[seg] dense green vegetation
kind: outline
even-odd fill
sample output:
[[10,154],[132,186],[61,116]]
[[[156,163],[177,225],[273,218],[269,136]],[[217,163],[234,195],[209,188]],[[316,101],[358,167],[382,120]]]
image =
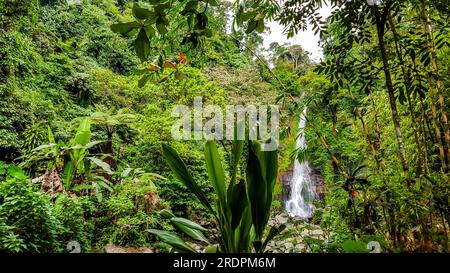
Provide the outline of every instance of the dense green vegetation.
[[[320,227],[325,236],[320,238],[303,237],[308,252],[367,252],[367,242],[378,241],[384,252],[449,252],[450,132],[448,121],[450,77],[450,13],[448,1],[385,0],[381,1],[332,0],[333,12],[330,18],[321,18],[316,12],[326,1],[288,0],[281,6],[273,0],[236,1],[196,0],[169,1],[93,0],[0,0],[0,252],[65,252],[69,242],[78,241],[83,252],[102,252],[106,245],[150,248],[154,251],[257,252],[269,251],[268,242],[293,236],[307,224],[295,220],[289,229],[283,224],[272,225],[270,219],[283,211],[282,196],[285,191],[280,179],[296,160],[308,160],[324,180],[325,197],[315,202],[316,210],[310,222]],[[278,151],[262,152],[257,141],[174,141],[170,130],[176,119],[170,115],[175,105],[193,105],[194,98],[201,96],[205,105],[275,104],[281,109],[280,145]],[[310,24],[321,38],[325,60],[315,63],[300,46],[274,43],[263,49],[263,33],[269,20],[277,20],[291,37]],[[307,108],[305,132],[309,148],[304,151],[295,149],[298,117]]]

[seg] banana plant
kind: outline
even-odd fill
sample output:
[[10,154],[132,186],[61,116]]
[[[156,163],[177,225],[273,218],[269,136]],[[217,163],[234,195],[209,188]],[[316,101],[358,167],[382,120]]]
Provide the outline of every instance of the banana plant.
[[80,124],[74,138],[69,142],[68,157],[64,166],[63,174],[65,186],[70,187],[70,183],[75,177],[84,176],[89,180],[94,181],[93,185],[97,192],[103,187],[109,189],[109,181],[107,181],[100,176],[94,175],[91,171],[92,164],[93,165],[100,168],[102,172],[111,175],[113,174],[109,164],[98,158],[97,157],[89,156],[89,149],[102,142],[103,141],[91,141],[91,119],[85,118],[80,120]]
[[[48,128],[48,138],[49,144],[42,145],[32,150],[31,154],[21,157],[26,160],[20,165],[23,167],[33,168],[36,164],[46,163],[44,167],[48,170],[54,169],[61,175],[65,190],[92,190],[100,201],[102,198],[102,189],[112,190],[109,181],[105,179],[102,175],[92,171],[93,167],[97,167],[101,174],[113,174],[109,164],[100,159],[89,154],[89,149],[103,142],[101,141],[91,141],[91,128],[90,130],[91,120],[88,118],[81,119],[75,135],[67,144],[61,141],[56,143],[54,136],[50,128]],[[73,185],[75,180],[79,180],[77,185]],[[87,181],[91,184],[82,183]]]
[[214,189],[216,196],[214,204],[211,204],[206,195],[195,181],[182,160],[175,150],[167,145],[163,145],[163,153],[170,168],[178,179],[199,199],[201,203],[214,217],[218,225],[221,235],[219,239],[219,246],[218,251],[228,253],[247,253],[253,250],[258,253],[264,252],[267,243],[282,231],[286,226],[272,227],[267,236],[263,237],[269,219],[273,196],[273,191],[277,176],[278,168],[278,158],[277,151],[262,151],[260,143],[256,141],[247,141],[246,179],[237,180],[237,171],[244,149],[245,141],[241,140],[233,141],[230,181],[226,181],[223,167],[217,147],[214,141],[207,141],[205,145],[205,158],[209,179]]

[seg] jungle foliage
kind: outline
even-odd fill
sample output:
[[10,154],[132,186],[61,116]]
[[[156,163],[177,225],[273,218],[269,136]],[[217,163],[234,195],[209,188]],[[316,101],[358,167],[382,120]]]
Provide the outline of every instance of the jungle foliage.
[[[148,247],[156,251],[194,252],[202,249],[206,252],[265,252],[268,241],[292,234],[282,232],[285,226],[268,226],[269,219],[283,208],[281,197],[285,192],[280,178],[296,160],[308,160],[324,180],[324,199],[316,201],[316,212],[310,220],[324,230],[327,240],[305,239],[311,252],[368,252],[364,247],[369,241],[379,241],[384,252],[449,252],[450,128],[448,122],[450,77],[450,13],[448,1],[382,0],[289,0],[282,3],[272,0],[225,1],[207,0],[156,0],[142,1],[86,0],[76,1],[54,0],[0,0],[0,252],[64,252],[69,242],[78,241],[83,252],[102,251],[108,243],[125,247]],[[257,141],[173,141],[170,130],[176,119],[170,115],[175,105],[192,106],[194,97],[202,97],[205,105],[250,104],[275,104],[281,109],[280,147],[277,152],[262,152]],[[291,38],[310,25],[321,39],[324,55],[321,61],[313,61],[299,45],[273,43],[267,48],[263,47],[263,33],[268,33],[267,22],[273,20],[279,22]],[[306,109],[307,113],[306,137],[308,150],[296,150],[298,116]],[[322,19],[317,10],[326,5],[332,7],[332,16]]]

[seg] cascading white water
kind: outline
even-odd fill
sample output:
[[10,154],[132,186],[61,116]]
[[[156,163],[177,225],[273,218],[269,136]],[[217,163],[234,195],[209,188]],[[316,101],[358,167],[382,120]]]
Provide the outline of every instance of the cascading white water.
[[[316,198],[312,185],[310,174],[311,169],[307,161],[300,162],[297,158],[295,161],[292,179],[290,183],[291,191],[289,200],[285,204],[286,211],[291,217],[304,218],[308,218],[313,214],[314,206],[311,201]],[[307,109],[306,108],[300,116],[299,127],[299,136],[297,139],[296,145],[297,149],[304,150],[307,148],[306,140],[304,130],[306,124],[306,120],[305,118]]]

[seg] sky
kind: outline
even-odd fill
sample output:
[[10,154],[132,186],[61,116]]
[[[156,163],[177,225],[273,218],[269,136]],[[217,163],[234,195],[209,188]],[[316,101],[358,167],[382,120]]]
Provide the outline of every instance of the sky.
[[[264,48],[268,48],[272,42],[277,42],[281,45],[284,43],[297,44],[301,45],[303,49],[311,53],[311,60],[319,61],[323,56],[322,50],[319,45],[319,35],[314,35],[314,31],[311,30],[310,26],[307,31],[297,33],[297,35],[290,39],[287,39],[287,35],[283,33],[283,27],[276,22],[272,21],[266,25],[271,29],[271,33],[266,33],[266,32],[262,35],[264,39]],[[319,10],[319,12],[322,16],[324,18],[328,17],[331,13],[331,8],[326,6]]]

